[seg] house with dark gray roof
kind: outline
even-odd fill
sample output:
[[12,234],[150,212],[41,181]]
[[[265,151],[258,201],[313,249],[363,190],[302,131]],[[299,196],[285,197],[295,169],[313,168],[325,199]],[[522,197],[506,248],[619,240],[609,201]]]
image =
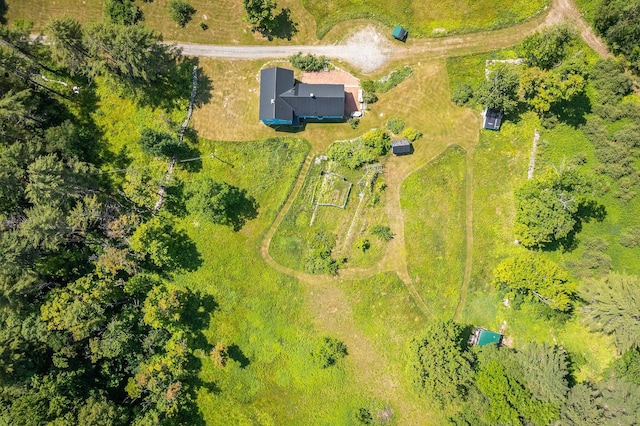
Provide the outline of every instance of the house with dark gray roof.
[[264,124],[272,126],[283,125],[299,125],[301,120],[343,120],[345,112],[345,93],[343,84],[308,84],[296,82],[293,71],[278,67],[273,67],[261,70],[260,85],[260,107],[259,118]]

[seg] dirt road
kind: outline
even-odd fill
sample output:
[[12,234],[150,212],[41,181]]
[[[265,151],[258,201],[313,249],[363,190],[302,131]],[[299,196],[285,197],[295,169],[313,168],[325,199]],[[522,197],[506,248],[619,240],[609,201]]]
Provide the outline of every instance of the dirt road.
[[439,58],[491,50],[516,44],[528,35],[545,26],[566,23],[574,27],[588,45],[602,57],[609,56],[607,48],[601,40],[596,36],[580,14],[573,0],[553,0],[548,10],[542,15],[521,24],[500,30],[482,32],[466,35],[427,39],[412,39],[405,45],[391,42],[372,27],[367,27],[352,36],[343,43],[334,45],[254,46],[207,45],[195,44],[177,44],[184,54],[190,56],[243,59],[282,58],[299,52],[325,56],[346,61],[366,72],[376,71],[390,60],[410,57],[416,59]]

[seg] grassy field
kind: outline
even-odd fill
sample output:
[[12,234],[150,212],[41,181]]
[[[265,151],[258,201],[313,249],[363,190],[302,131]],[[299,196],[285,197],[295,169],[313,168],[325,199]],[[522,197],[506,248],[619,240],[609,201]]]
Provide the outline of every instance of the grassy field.
[[[222,44],[282,44],[290,42],[285,38],[275,38],[271,41],[259,34],[252,32],[248,24],[243,21],[245,12],[241,2],[226,0],[212,2],[208,0],[188,0],[196,10],[191,21],[182,29],[171,19],[168,7],[170,0],[156,0],[147,3],[139,0],[135,2],[144,13],[143,23],[162,33],[165,40],[199,43]],[[8,10],[6,15],[7,21],[28,20],[34,22],[36,31],[41,30],[50,19],[65,16],[71,16],[83,23],[102,20],[104,16],[104,0],[89,1],[85,0],[7,0]],[[297,43],[315,41],[315,23],[313,19],[300,4],[299,0],[280,0],[276,14],[283,8],[291,8],[291,17],[297,24],[291,40]],[[200,21],[208,26],[207,30],[200,29]]]
[[508,0],[500,2],[500,7],[495,7],[492,3],[484,1],[471,2],[458,0],[452,0],[443,2],[431,1],[426,2],[406,0],[399,2],[390,2],[379,0],[332,0],[321,2],[310,0],[302,0],[303,5],[317,21],[317,34],[320,39],[337,23],[350,19],[365,18],[376,20],[390,26],[400,24],[409,30],[409,36],[427,37],[441,34],[468,32],[505,27],[526,19],[542,11],[549,1],[543,0],[526,1],[522,0]]
[[423,168],[408,177],[403,183],[401,195],[402,210],[405,216],[405,235],[409,272],[419,292],[436,317],[447,319],[452,317],[457,304],[464,274],[465,250],[465,152],[462,148],[454,146]]

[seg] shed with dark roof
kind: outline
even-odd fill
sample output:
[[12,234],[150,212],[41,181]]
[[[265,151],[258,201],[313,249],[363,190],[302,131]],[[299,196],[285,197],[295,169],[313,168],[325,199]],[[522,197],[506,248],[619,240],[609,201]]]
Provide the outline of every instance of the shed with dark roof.
[[413,150],[411,144],[407,139],[404,139],[400,140],[392,141],[391,148],[393,154],[396,155],[402,155],[411,154]]
[[299,83],[295,81],[292,70],[276,67],[261,70],[260,93],[260,120],[267,125],[297,125],[301,119],[306,120],[340,120],[344,118],[345,104],[344,84],[311,84]]
[[398,25],[396,25],[392,33],[393,37],[401,41],[406,41],[406,40],[408,33],[402,26]]
[[499,110],[490,108],[485,108],[483,111],[483,128],[491,130],[500,130],[501,123],[503,116],[503,112]]

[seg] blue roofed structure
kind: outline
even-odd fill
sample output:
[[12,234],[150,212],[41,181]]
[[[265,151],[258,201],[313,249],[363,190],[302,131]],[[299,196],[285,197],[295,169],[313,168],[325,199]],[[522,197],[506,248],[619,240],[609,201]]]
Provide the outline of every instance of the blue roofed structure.
[[259,118],[264,124],[272,126],[283,125],[299,125],[300,120],[343,120],[345,110],[345,93],[343,84],[308,84],[295,82],[293,70],[276,67],[261,70],[260,91],[260,107]]

